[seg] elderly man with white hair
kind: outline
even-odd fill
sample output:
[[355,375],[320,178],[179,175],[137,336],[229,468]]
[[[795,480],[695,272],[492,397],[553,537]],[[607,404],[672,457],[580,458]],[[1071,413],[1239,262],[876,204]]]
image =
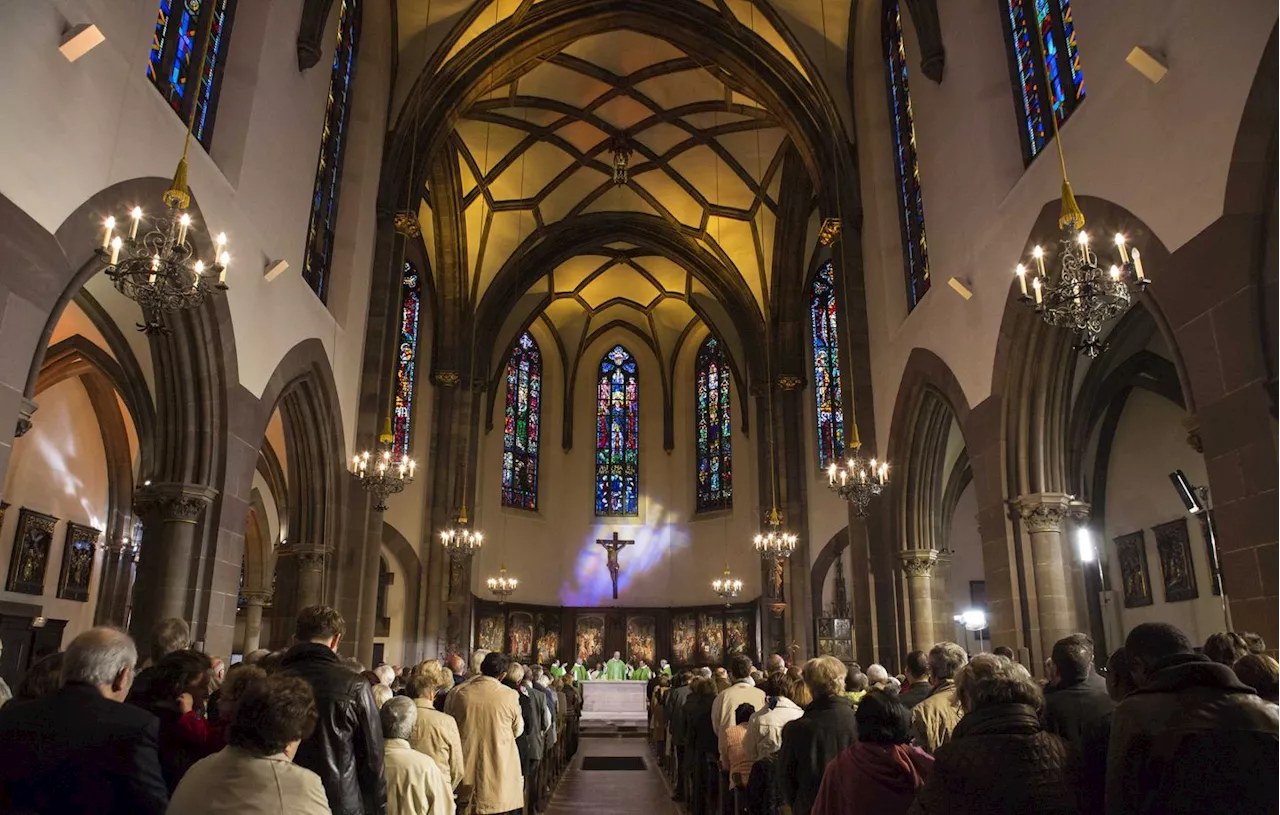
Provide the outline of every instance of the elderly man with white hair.
[[453,815],[455,807],[451,784],[431,758],[413,749],[409,741],[417,719],[417,709],[413,700],[404,696],[396,696],[387,701],[379,711],[385,743],[385,770],[387,785],[387,815]]
[[380,683],[386,687],[391,688],[396,677],[396,673],[393,666],[384,663],[375,668],[374,672],[377,676]]
[[112,628],[92,628],[76,637],[64,653],[60,691],[22,704],[6,705],[0,712],[0,788],[6,811],[37,812],[91,812],[106,815],[163,815],[170,801],[158,757],[158,719],[137,706],[123,704],[132,684],[138,655],[132,638]]
[[872,690],[884,690],[887,686],[890,678],[887,670],[884,666],[877,663],[872,663],[865,672]]

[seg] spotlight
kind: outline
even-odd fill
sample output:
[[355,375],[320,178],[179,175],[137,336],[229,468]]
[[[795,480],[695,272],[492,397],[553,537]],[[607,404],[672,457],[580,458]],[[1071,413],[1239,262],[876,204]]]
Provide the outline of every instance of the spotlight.
[[1192,485],[1183,471],[1179,469],[1168,475],[1171,481],[1187,511],[1192,514],[1198,514],[1207,508],[1203,499],[1202,490]]

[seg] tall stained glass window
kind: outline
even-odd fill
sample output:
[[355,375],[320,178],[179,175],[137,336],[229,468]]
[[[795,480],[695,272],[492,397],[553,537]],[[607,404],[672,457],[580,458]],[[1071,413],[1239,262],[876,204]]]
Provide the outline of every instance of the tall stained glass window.
[[402,275],[402,304],[396,374],[396,387],[393,424],[393,457],[400,458],[411,454],[411,428],[413,416],[421,305],[421,290],[419,274],[415,266],[406,260]]
[[341,170],[350,115],[352,86],[356,64],[361,12],[360,0],[339,0],[340,4],[337,38],[328,94],[302,271],[302,277],[324,302],[327,298],[335,230],[337,224]]
[[[235,8],[235,0],[160,0],[147,65],[147,76],[185,123],[195,107],[193,134],[207,150],[210,143]],[[203,73],[196,77],[202,49],[205,55]]]
[[[1085,85],[1075,29],[1069,0],[1000,0],[1004,30],[1008,47],[1011,77],[1014,84],[1020,134],[1025,160],[1029,163],[1045,147],[1052,135],[1052,126],[1042,113],[1051,106],[1059,126],[1065,122],[1085,97]],[[1045,61],[1042,67],[1037,36],[1043,36]],[[1048,92],[1042,79],[1048,73]]]
[[696,430],[697,494],[696,509],[700,512],[732,508],[730,391],[731,379],[726,357],[718,340],[713,336],[708,336],[699,349],[696,360],[696,403],[695,408]]
[[908,310],[913,309],[930,287],[930,275],[916,140],[908,82],[908,72],[899,2],[892,0],[885,5],[884,36],[890,115],[894,139],[894,165],[898,188],[898,203],[906,277]]
[[845,446],[842,401],[842,389],[837,328],[837,310],[833,265],[829,262],[819,270],[814,279],[811,300],[811,323],[813,342],[814,386],[817,415],[818,447],[821,467],[825,468],[830,463],[845,456]]
[[504,506],[530,510],[537,510],[538,484],[538,462],[540,426],[541,356],[537,343],[529,333],[525,332],[517,340],[506,369],[507,389],[504,428],[504,449],[502,475],[502,498]]
[[639,437],[639,409],[637,364],[631,353],[618,344],[601,359],[598,383],[596,477],[596,514],[604,516],[638,515]]

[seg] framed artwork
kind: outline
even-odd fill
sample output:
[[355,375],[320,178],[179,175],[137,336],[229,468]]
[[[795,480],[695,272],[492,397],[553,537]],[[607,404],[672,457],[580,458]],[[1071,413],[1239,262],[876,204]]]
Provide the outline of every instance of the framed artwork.
[[602,661],[604,628],[604,617],[591,615],[577,618],[575,631],[576,645],[575,657],[585,666],[589,668]]
[[672,622],[672,662],[678,666],[687,666],[695,663],[696,655],[695,651],[697,638],[696,633],[697,619],[696,615],[689,613],[674,615]]
[[701,612],[698,618],[699,640],[699,647],[700,657],[703,664],[716,665],[722,664],[724,660],[723,616],[719,613]]
[[726,618],[726,627],[725,646],[727,654],[731,656],[742,654],[752,656],[750,644],[750,621],[748,615],[740,613],[729,613]]
[[552,614],[539,614],[538,619],[538,637],[536,645],[536,658],[538,663],[547,665],[556,660],[560,659],[559,652],[560,620],[559,616]]
[[[1210,569],[1212,594],[1220,597],[1222,593],[1222,583],[1220,567],[1217,554],[1216,533],[1211,511],[1204,511],[1196,515],[1199,522]],[[4,517],[0,513],[0,523]]]
[[526,612],[511,612],[509,618],[508,641],[508,654],[527,662],[533,652],[533,620],[532,615]]
[[478,648],[492,652],[499,652],[503,651],[504,629],[504,618],[499,614],[487,614],[479,618],[477,641]]
[[1188,527],[1184,516],[1175,520],[1152,527],[1154,533],[1161,566],[1166,602],[1176,602],[1198,598],[1198,590],[1191,552]]
[[1121,572],[1125,608],[1136,608],[1152,605],[1153,601],[1143,532],[1141,530],[1114,539]]
[[655,661],[655,634],[656,626],[655,619],[650,616],[627,617],[626,624],[626,657],[629,662],[636,660],[642,661],[649,665],[653,665]]
[[20,511],[7,585],[7,591],[36,595],[42,594],[53,532],[57,521],[55,517],[43,514],[24,507]]
[[87,602],[89,598],[89,586],[93,568],[96,546],[102,535],[100,530],[72,522],[68,522],[57,594],[59,598],[83,602]]

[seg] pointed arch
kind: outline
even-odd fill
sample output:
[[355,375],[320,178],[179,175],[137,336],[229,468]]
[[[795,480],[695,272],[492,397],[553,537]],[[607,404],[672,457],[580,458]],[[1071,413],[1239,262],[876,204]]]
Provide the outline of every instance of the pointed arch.
[[526,330],[516,341],[506,369],[506,404],[504,422],[504,443],[502,473],[502,506],[531,510],[537,510],[538,486],[538,462],[540,434],[542,366],[540,348],[530,333]]
[[632,516],[638,514],[639,476],[639,399],[637,363],[634,356],[621,343],[605,354],[600,363],[597,396],[596,516]]
[[813,280],[810,299],[810,315],[812,336],[813,388],[815,396],[818,437],[819,464],[822,468],[845,455],[845,440],[837,314],[837,301],[833,263],[829,261],[819,269]]
[[721,345],[714,335],[708,335],[699,348],[695,364],[695,441],[696,463],[696,511],[705,512],[732,508],[732,469],[730,401],[731,377],[728,362]]

